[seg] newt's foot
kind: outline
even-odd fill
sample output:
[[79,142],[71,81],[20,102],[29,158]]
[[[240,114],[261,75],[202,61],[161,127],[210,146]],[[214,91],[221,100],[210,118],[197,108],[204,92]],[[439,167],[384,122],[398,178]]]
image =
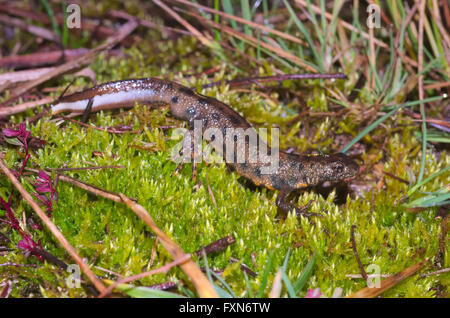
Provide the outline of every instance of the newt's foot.
[[287,202],[287,197],[290,191],[286,190],[280,190],[280,191],[276,200],[276,204],[279,208],[288,213],[294,210],[297,216],[302,216],[306,217],[317,216],[323,217],[323,215],[318,213],[315,213],[307,212],[307,210],[313,201],[309,201],[304,207],[298,207],[291,203]]
[[[192,163],[192,179],[194,182],[197,178],[197,163],[193,162],[195,163]],[[177,176],[182,169],[186,163],[182,162],[183,163],[178,164],[177,168],[176,168],[172,174],[172,175]]]
[[185,163],[180,163],[177,167],[173,172],[172,175],[176,176],[176,174],[177,176],[183,167],[184,167]]
[[312,200],[311,200],[303,207],[298,207],[294,206],[295,211],[297,216],[300,217],[300,216],[309,217],[313,217],[311,216],[318,217],[324,217],[323,215],[319,213],[307,212],[307,210],[310,206],[312,204]]
[[198,163],[194,162],[192,164],[192,179],[194,182],[197,178],[197,164]]

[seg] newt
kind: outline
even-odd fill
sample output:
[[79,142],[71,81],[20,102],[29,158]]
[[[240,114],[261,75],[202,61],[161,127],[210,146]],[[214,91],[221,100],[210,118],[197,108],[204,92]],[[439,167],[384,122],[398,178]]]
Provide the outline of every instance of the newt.
[[[250,161],[250,139],[243,135],[247,129],[254,129],[246,120],[229,106],[211,97],[202,95],[187,87],[171,81],[155,78],[143,78],[141,79],[131,79],[109,82],[60,98],[57,104],[52,106],[52,114],[69,111],[75,113],[83,113],[87,107],[92,111],[129,107],[133,107],[136,102],[147,104],[165,104],[170,106],[170,113],[174,118],[188,122],[189,132],[193,132],[195,121],[201,121],[203,132],[207,129],[223,133],[223,143],[214,143],[215,135],[211,134],[209,142],[219,154],[226,155],[225,143],[231,137],[226,133],[232,129],[234,141],[242,137],[246,140],[243,145],[244,149],[239,149],[237,143],[234,144],[234,154],[244,154],[244,160],[233,160],[227,163],[242,176],[248,179],[258,186],[263,186],[271,190],[280,190],[275,203],[279,208],[287,212],[294,210],[299,215],[309,216],[317,214],[308,212],[287,201],[287,197],[292,191],[321,183],[327,181],[341,181],[355,176],[359,170],[358,164],[348,156],[342,153],[327,155],[304,155],[294,154],[278,151],[278,168],[270,173],[262,173],[268,163],[259,159]],[[274,149],[268,146],[258,137],[257,153],[264,145],[270,155]]]

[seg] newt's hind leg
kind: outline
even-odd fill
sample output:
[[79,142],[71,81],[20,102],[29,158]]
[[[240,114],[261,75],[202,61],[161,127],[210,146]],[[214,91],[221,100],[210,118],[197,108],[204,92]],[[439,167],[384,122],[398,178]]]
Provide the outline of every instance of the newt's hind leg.
[[276,200],[276,204],[279,208],[288,213],[293,210],[296,212],[297,216],[303,216],[307,217],[314,216],[318,216],[323,217],[323,215],[318,213],[313,213],[307,212],[308,205],[304,207],[298,207],[293,204],[288,202],[287,199],[288,196],[291,191],[289,190],[280,190]]

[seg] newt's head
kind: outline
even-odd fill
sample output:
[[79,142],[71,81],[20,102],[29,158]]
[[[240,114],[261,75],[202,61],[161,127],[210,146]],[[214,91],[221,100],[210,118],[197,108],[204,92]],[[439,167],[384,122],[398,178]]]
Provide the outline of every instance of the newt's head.
[[320,181],[338,181],[347,179],[353,177],[357,174],[359,170],[359,166],[353,159],[346,155],[342,153],[337,153],[337,154],[321,157],[323,158],[322,169],[319,174]]
[[293,189],[316,185],[326,181],[341,181],[355,176],[359,170],[358,164],[348,156],[342,153],[339,153],[331,155],[288,155],[289,162],[286,166],[290,168],[281,172],[289,182],[289,187],[293,188]]

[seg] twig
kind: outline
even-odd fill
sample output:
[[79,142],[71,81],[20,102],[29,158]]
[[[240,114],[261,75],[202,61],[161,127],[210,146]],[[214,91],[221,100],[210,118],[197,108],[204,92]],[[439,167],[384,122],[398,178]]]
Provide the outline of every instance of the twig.
[[383,171],[383,173],[392,178],[399,181],[409,185],[410,183],[406,180],[392,174],[386,171]]
[[178,284],[174,282],[170,281],[162,283],[159,284],[156,284],[148,286],[148,288],[150,288],[158,290],[168,290],[172,289],[177,288]]
[[424,174],[426,154],[427,139],[427,135],[425,108],[423,101],[424,97],[424,92],[423,73],[422,75],[423,67],[423,38],[424,20],[425,0],[421,0],[419,8],[419,23],[418,46],[418,67],[417,71],[419,75],[418,78],[418,83],[420,106],[420,112],[423,120],[422,125],[422,155],[420,168],[419,175],[417,181],[419,183],[421,182]]
[[71,49],[62,51],[62,50],[47,52],[42,52],[23,55],[13,56],[7,56],[0,59],[0,67],[7,68],[29,68],[40,67],[40,66],[58,63],[60,62],[62,57],[66,60],[76,58],[88,52],[88,48],[81,48],[77,49]]
[[222,251],[227,247],[232,244],[235,243],[235,239],[233,235],[231,235],[231,234],[227,236],[209,244],[208,246],[203,247],[195,252],[198,256],[202,256],[202,253],[205,252],[205,254],[209,254],[213,252],[218,252]]
[[279,298],[281,292],[282,284],[282,274],[281,267],[277,272],[274,278],[272,288],[269,294],[269,298]]
[[12,285],[11,281],[7,281],[4,283],[0,284],[0,288],[2,285],[3,287],[0,291],[0,298],[7,298],[9,295],[12,289]]
[[[424,121],[427,123],[438,125],[448,128],[450,128],[450,122],[433,118],[428,118]],[[414,121],[423,122],[420,115],[410,110],[406,109],[404,109],[403,112],[408,115],[414,118]]]
[[210,186],[209,181],[207,168],[205,174],[205,179],[209,195],[210,195],[212,202],[215,208],[217,209],[217,205],[214,194]]
[[116,287],[121,284],[123,284],[131,282],[135,280],[141,279],[145,277],[160,273],[166,273],[173,267],[181,264],[185,262],[190,259],[190,254],[185,254],[184,256],[171,262],[164,265],[156,269],[146,272],[142,273],[132,276],[121,279],[112,284],[105,289],[98,297],[98,298],[102,298],[106,296]]
[[[158,228],[149,214],[142,206],[132,201],[123,194],[119,194],[122,200],[144,223],[148,225],[159,238],[162,244],[175,260],[180,259],[186,255],[184,251],[166,235],[163,231]],[[196,289],[201,297],[218,297],[217,293],[206,277],[199,268],[190,258],[184,262],[180,264],[180,268],[186,273],[193,283]]]
[[450,272],[450,268],[443,268],[445,269],[438,270],[433,272],[421,274],[419,277],[421,278],[426,277],[437,275],[438,275]]
[[188,11],[185,13],[195,18],[205,22],[213,27],[218,29],[244,41],[250,43],[255,46],[259,46],[264,48],[276,54],[285,59],[302,67],[310,72],[317,73],[318,70],[306,63],[300,58],[282,49],[275,46],[269,44],[265,42],[259,41],[253,37],[241,32],[239,32],[228,26],[214,22],[199,15]]
[[[368,77],[368,85],[372,91],[373,90],[374,90],[376,85],[375,80],[375,73],[377,69],[376,64],[375,51],[374,36],[374,32],[373,27],[369,27],[369,64],[372,65],[374,72],[371,72],[371,76]],[[370,72],[370,68],[369,66],[369,70]]]
[[120,274],[110,270],[103,268],[99,266],[95,266],[93,267],[99,270],[114,276],[121,278],[124,276]]
[[[257,274],[252,270],[251,270],[249,266],[244,263],[241,263],[240,267],[242,271],[246,272],[248,274],[253,277],[257,277]],[[241,262],[238,259],[231,257],[229,261],[233,263]]]
[[[45,24],[50,24],[51,22],[47,14],[41,13],[34,11],[21,9],[21,8],[8,5],[4,5],[0,4],[0,12],[5,12],[11,15],[22,17],[27,19],[31,19]],[[78,30],[86,30],[93,34],[103,38],[104,37],[108,37],[116,34],[116,30],[112,28],[106,27],[97,23],[91,21],[87,19],[85,19],[85,15],[82,15],[81,24],[81,29],[71,29],[75,32]],[[66,17],[62,14],[55,14],[55,19],[58,24],[61,25],[66,22]],[[125,44],[129,44],[127,40],[124,40]]]
[[[361,35],[364,39],[369,39],[369,33],[362,31],[356,27],[349,23],[341,19],[337,19],[338,23],[342,25],[345,28],[351,31]],[[335,19],[333,15],[327,12],[323,13],[320,7],[316,5],[312,4],[310,6],[313,12],[317,14],[324,14],[327,19],[331,20]],[[373,41],[376,45],[390,51],[389,45],[375,38],[374,37]],[[406,56],[401,55],[401,59],[405,62],[409,63],[413,66],[417,66],[417,63],[412,59]],[[307,1],[303,0],[295,0],[298,6],[308,7]]]
[[0,23],[2,23],[10,26],[14,26],[24,30],[38,37],[43,38],[50,41],[58,43],[60,42],[59,39],[53,32],[41,27],[30,25],[19,19],[15,18],[2,14],[0,14]]
[[[175,33],[179,33],[185,35],[192,35],[191,33],[185,30],[166,26],[157,24],[151,21],[147,19],[138,19],[139,25],[151,29],[160,28],[165,31],[169,33],[171,32]],[[128,20],[136,18],[136,17],[129,14],[123,11],[113,10],[108,10],[108,15],[112,16],[112,17],[124,19]]]
[[[378,277],[387,278],[392,276],[388,274],[371,274],[367,276],[370,278],[376,278]],[[355,279],[360,279],[365,278],[360,274],[346,274],[345,277]]]
[[11,107],[6,107],[0,108],[0,116],[7,116],[23,112],[29,109],[32,109],[49,103],[55,100],[51,97],[47,97],[42,99],[34,101],[27,102]]
[[23,197],[30,205],[42,221],[45,224],[55,237],[80,267],[82,270],[97,289],[97,290],[101,292],[105,290],[105,286],[101,282],[94,274],[89,267],[77,253],[76,251],[70,244],[58,229],[51,221],[46,214],[34,200],[31,196],[25,189],[19,181],[4,163],[0,157],[0,167],[13,184],[21,194]]
[[191,33],[202,42],[205,46],[212,47],[212,42],[208,39],[200,32],[179,15],[165,4],[159,0],[153,0],[153,2],[159,6],[181,24]]
[[103,127],[98,127],[79,121],[75,120],[63,115],[59,115],[56,117],[59,117],[63,119],[87,128],[90,128],[101,131],[106,131],[109,133],[119,134],[132,133],[132,134],[139,133],[139,131],[125,130],[117,130],[113,128]]
[[450,214],[449,214],[441,220],[441,231],[439,239],[439,247],[435,257],[435,261],[434,262],[437,267],[438,268],[442,268],[445,262],[445,253],[447,244],[446,243],[447,239],[448,225],[450,222]]
[[37,79],[49,72],[55,69],[57,67],[44,67],[42,68],[38,68],[34,69],[17,71],[4,73],[0,74],[0,86],[4,89],[10,85],[16,83],[28,81]]
[[[231,87],[241,86],[245,86],[259,83],[268,82],[275,82],[273,81],[282,82],[287,80],[302,79],[347,79],[346,75],[342,73],[328,74],[307,74],[285,74],[272,76],[258,77],[252,77],[239,79],[228,80],[224,82]],[[208,88],[222,84],[223,81],[218,81],[202,85],[202,88]]]
[[[76,186],[96,195],[99,196],[109,199],[116,202],[121,203],[122,201],[119,195],[119,194],[99,188],[87,183],[81,181],[63,174],[57,173],[58,180],[63,181]],[[33,173],[37,173],[40,172],[36,169],[29,168],[25,168],[25,170],[35,172]],[[136,201],[134,200],[136,199],[131,198],[128,199]]]
[[360,290],[346,297],[348,298],[372,298],[377,296],[381,294],[385,291],[399,283],[405,279],[411,276],[421,269],[428,260],[428,257],[422,261],[416,264],[411,266],[400,272],[380,282],[380,288],[371,288],[367,287]]
[[202,11],[208,12],[222,16],[228,19],[234,20],[240,23],[248,25],[256,29],[259,29],[265,32],[273,34],[290,41],[300,44],[304,45],[305,42],[298,38],[291,35],[263,25],[250,21],[244,19],[237,16],[234,16],[221,11],[216,10],[196,3],[183,0],[174,0],[177,2],[185,4],[189,6],[195,7]]
[[438,82],[440,83],[435,83],[424,85],[424,89],[429,90],[439,89],[442,88],[450,86],[450,82]]
[[357,251],[356,244],[354,236],[354,231],[356,227],[357,226],[353,225],[351,227],[351,231],[350,233],[353,250],[354,254],[359,266],[362,275],[366,281],[367,283],[368,279],[368,276],[362,264]]
[[5,263],[0,263],[0,267],[8,266],[19,267],[30,267],[37,268],[37,264],[20,264],[9,262]]
[[106,166],[101,166],[81,167],[76,167],[56,168],[44,168],[44,170],[57,171],[70,171],[89,170],[109,169],[114,169],[125,168],[125,166],[121,165],[108,165]]
[[48,252],[42,249],[35,249],[36,253],[37,253],[41,256],[46,260],[63,269],[64,270],[66,270],[68,266],[67,265],[65,262],[59,259],[55,256]]
[[24,84],[19,87],[13,92],[13,96],[7,101],[0,106],[5,106],[18,98],[22,94],[56,76],[63,74],[72,70],[80,68],[85,65],[90,63],[103,51],[111,49],[115,45],[127,37],[137,26],[137,22],[133,20],[126,23],[118,30],[116,35],[109,37],[104,43],[89,51],[84,55],[76,59],[67,62],[59,66],[54,68],[40,77]]

